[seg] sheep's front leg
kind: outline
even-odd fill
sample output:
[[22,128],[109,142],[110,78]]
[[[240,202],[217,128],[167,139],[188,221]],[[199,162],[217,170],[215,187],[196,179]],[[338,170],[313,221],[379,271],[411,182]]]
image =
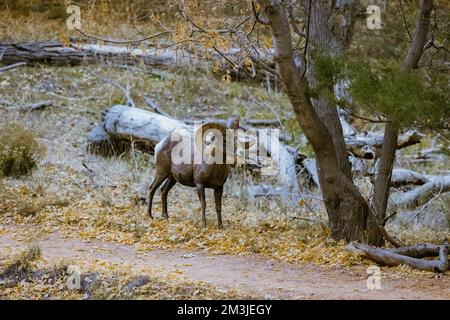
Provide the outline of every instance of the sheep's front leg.
[[204,228],[206,228],[206,210],[205,191],[205,187],[201,184],[197,184],[196,186],[199,199],[201,204],[202,218],[202,223]]
[[218,228],[222,228],[223,227],[222,223],[221,210],[221,201],[223,193],[223,186],[215,189],[214,190],[214,195],[216,210],[218,222]]

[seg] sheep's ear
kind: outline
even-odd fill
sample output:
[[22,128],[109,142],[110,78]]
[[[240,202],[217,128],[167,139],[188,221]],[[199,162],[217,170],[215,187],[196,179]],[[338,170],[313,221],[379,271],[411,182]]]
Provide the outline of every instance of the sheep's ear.
[[240,118],[238,114],[234,113],[228,120],[227,122],[227,126],[228,128],[236,130],[239,129],[239,124]]

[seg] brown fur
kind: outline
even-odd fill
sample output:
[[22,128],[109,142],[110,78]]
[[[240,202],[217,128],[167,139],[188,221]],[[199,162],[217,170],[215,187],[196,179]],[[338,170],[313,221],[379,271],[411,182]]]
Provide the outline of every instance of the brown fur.
[[[183,185],[196,188],[201,205],[202,215],[202,224],[206,228],[206,219],[205,212],[206,208],[205,193],[205,188],[210,188],[214,190],[214,194],[215,204],[218,222],[218,227],[222,228],[221,206],[221,202],[223,191],[223,186],[226,181],[229,174],[229,164],[208,164],[204,163],[198,164],[174,164],[171,159],[172,149],[179,143],[172,140],[168,137],[161,142],[156,151],[156,170],[155,177],[149,188],[147,207],[147,214],[153,219],[151,211],[153,196],[160,185],[164,182],[161,189],[162,215],[164,218],[168,218],[167,207],[167,195],[171,188],[178,182]],[[239,128],[239,119],[236,115],[227,120],[227,128],[235,130]],[[222,148],[224,155],[224,163],[225,161],[225,152],[226,148]],[[191,140],[194,141],[194,135]]]

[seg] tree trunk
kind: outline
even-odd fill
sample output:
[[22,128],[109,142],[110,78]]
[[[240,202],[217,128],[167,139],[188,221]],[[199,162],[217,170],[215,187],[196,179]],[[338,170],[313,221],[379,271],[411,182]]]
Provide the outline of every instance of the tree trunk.
[[[386,210],[389,196],[390,184],[390,180],[395,159],[396,146],[399,132],[398,124],[392,120],[386,124],[385,129],[384,141],[375,185],[372,209],[372,213],[369,218],[369,224],[368,228],[369,242],[378,245],[382,245],[384,241],[382,232],[378,226],[382,223],[386,215]],[[416,68],[424,49],[429,26],[431,13],[433,6],[433,0],[421,0],[414,34],[407,53],[401,68],[401,72],[409,72]]]
[[[352,10],[354,3],[350,0],[346,11],[340,14],[345,14],[345,21],[350,22],[343,26],[338,25],[341,27],[337,33],[333,33],[330,29],[330,18],[335,12],[337,8],[330,6],[330,1],[318,0],[312,0],[310,9],[307,4],[307,11],[309,18],[309,35],[308,43],[310,50],[319,49],[324,50],[334,56],[340,56],[349,33],[349,28],[353,23]],[[342,126],[338,113],[337,106],[328,101],[323,97],[311,100],[317,114],[328,129],[331,135],[341,171],[349,178],[352,179],[351,168],[345,144]],[[314,61],[312,56],[308,54],[308,66],[307,77],[311,88],[314,88],[317,84],[314,67]],[[332,92],[334,88],[329,88]]]
[[307,93],[305,84],[295,65],[289,25],[286,13],[281,3],[270,1],[258,0],[269,21],[272,31],[275,54],[275,59],[278,65],[284,88],[291,102],[297,120],[314,150],[316,157],[319,179],[325,206],[328,213],[330,227],[333,239],[351,241],[365,241],[365,230],[368,211],[368,205],[347,174],[346,170],[342,170],[332,136],[324,122],[320,119]]
[[397,146],[397,141],[399,129],[397,124],[394,122],[387,122],[385,129],[384,142],[382,147],[380,160],[375,183],[374,195],[372,201],[371,209],[368,221],[368,236],[369,242],[376,246],[380,246],[384,245],[384,237],[382,232],[379,227],[383,223],[385,216],[389,195],[390,183]]

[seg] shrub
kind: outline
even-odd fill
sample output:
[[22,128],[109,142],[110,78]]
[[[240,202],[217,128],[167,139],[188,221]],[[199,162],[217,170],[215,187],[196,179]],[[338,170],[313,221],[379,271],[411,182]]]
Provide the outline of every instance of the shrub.
[[6,263],[6,265],[0,271],[0,279],[7,283],[4,279],[8,279],[14,283],[19,282],[26,277],[32,271],[31,262],[35,261],[41,257],[41,250],[40,246],[36,243],[31,243],[26,249]]
[[17,124],[8,124],[0,128],[0,176],[11,177],[18,177],[30,173],[37,165],[37,161],[44,151],[44,147],[37,141],[32,132],[29,131]]

